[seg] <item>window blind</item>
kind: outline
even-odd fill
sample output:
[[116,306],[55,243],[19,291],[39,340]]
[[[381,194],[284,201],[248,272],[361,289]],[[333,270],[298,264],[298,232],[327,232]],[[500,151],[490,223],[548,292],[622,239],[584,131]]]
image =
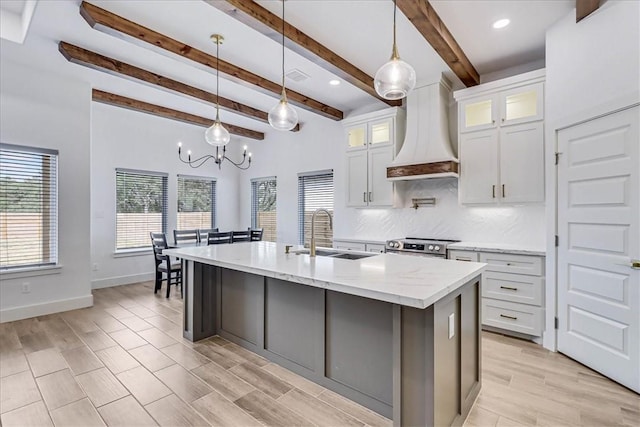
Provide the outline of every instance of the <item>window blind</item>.
[[[334,198],[333,171],[314,174],[301,174],[298,178],[298,182],[299,242],[305,246],[309,245],[311,234],[311,221],[313,212],[317,209],[323,208],[329,211],[333,217]],[[328,247],[332,247],[333,243],[333,232],[330,226],[329,218],[323,213],[316,215],[316,228],[315,233],[317,246]]]
[[57,226],[57,166],[58,152],[53,150],[44,150],[7,144],[0,144],[0,269],[34,267],[57,264],[58,257]]
[[149,232],[166,232],[167,216],[167,174],[151,172],[116,169],[116,249],[127,249],[148,247],[151,243]]
[[178,175],[177,219],[177,227],[179,230],[198,229],[207,229],[215,227],[216,197],[216,181],[212,178]]
[[252,228],[263,228],[263,240],[275,242],[277,239],[277,211],[276,207],[277,195],[277,186],[275,177],[260,178],[251,180],[251,192],[252,196],[251,209],[251,224]]

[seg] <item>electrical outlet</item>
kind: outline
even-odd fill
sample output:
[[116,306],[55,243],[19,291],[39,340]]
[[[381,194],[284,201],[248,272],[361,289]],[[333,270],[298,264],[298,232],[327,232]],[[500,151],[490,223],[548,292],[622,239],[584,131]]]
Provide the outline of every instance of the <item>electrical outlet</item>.
[[30,293],[30,283],[28,282],[23,282],[21,287],[22,293],[26,293],[24,294]]
[[94,271],[98,271],[98,264],[96,263],[94,263],[92,267],[93,272]]
[[450,339],[454,337],[455,333],[455,313],[451,313],[448,318],[448,338]]

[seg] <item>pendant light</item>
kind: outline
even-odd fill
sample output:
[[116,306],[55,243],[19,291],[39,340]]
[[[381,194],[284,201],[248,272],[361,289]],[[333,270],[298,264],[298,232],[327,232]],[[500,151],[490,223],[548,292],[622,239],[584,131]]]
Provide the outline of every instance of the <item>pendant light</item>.
[[400,59],[397,48],[396,41],[396,10],[397,12],[396,0],[394,0],[393,27],[393,43],[391,59],[377,70],[374,80],[374,87],[377,93],[384,99],[395,100],[404,98],[414,87],[416,83],[416,73],[412,66]]
[[230,140],[230,135],[227,129],[225,129],[220,120],[219,115],[219,46],[224,42],[224,36],[217,34],[212,34],[211,39],[216,45],[216,117],[212,126],[209,127],[205,132],[205,139],[208,144],[216,147],[225,146]]
[[274,129],[279,130],[288,131],[294,128],[298,123],[298,118],[297,113],[293,107],[288,104],[285,87],[285,76],[284,53],[285,31],[284,0],[282,0],[282,89],[281,98],[277,105],[270,110],[268,114],[268,120],[270,124]]

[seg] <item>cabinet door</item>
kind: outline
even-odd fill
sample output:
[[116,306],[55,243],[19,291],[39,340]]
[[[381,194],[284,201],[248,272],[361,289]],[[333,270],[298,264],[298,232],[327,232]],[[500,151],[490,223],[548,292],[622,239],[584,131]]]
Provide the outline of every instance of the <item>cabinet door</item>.
[[467,204],[484,204],[497,202],[498,192],[498,130],[487,130],[460,135],[460,165],[459,196],[460,203]]
[[355,125],[346,128],[347,138],[347,150],[361,150],[367,148],[368,139],[367,130],[368,132],[368,127],[367,123],[363,123]]
[[497,105],[497,96],[488,96],[488,97],[469,99],[460,103],[460,132],[465,132],[491,128],[496,127]]
[[355,151],[346,154],[347,164],[347,206],[358,207],[366,206],[368,198],[367,181],[367,151]]
[[502,93],[500,97],[500,104],[501,108],[500,121],[500,125],[510,125],[530,122],[542,120],[544,103],[543,96],[543,82],[531,85],[525,86],[509,90]]
[[368,129],[369,135],[369,143],[371,147],[375,147],[381,145],[385,145],[392,144],[394,139],[393,118],[386,118],[380,120],[371,122]]
[[500,169],[501,179],[500,196],[503,203],[544,202],[544,157],[543,122],[536,122],[507,127],[500,129]]
[[386,174],[387,168],[393,158],[392,149],[391,145],[386,147],[372,148],[368,151],[369,161],[369,171],[368,175],[369,181],[369,191],[367,198],[369,206],[391,206],[393,203],[393,183],[387,180]]

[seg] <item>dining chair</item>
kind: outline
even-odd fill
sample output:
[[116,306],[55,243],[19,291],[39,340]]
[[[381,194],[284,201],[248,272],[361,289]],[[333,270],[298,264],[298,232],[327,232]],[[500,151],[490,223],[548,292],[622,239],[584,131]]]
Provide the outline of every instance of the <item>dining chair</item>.
[[208,234],[209,233],[215,233],[219,232],[219,228],[215,227],[217,228],[202,229],[198,229],[198,236],[199,242],[207,242]]
[[249,229],[241,231],[232,231],[231,234],[231,243],[242,242],[249,242],[251,239],[251,235]]
[[[154,252],[155,270],[155,281],[154,294],[160,290],[162,285],[162,281],[167,281],[167,286],[166,297],[169,298],[171,285],[180,286],[181,297],[182,295],[182,278],[181,263],[177,262],[171,262],[171,257],[163,254],[163,250],[167,249],[168,246],[165,233],[155,233],[151,232],[150,235]],[[164,273],[166,277],[162,277]]]
[[227,244],[232,242],[231,232],[209,232],[207,238],[207,245],[222,244]]
[[199,241],[199,235],[197,229],[192,229],[190,230],[173,230],[174,240],[176,246],[182,245],[197,244]]
[[263,228],[256,228],[254,229],[250,229],[250,240],[253,241],[261,241],[263,236]]

